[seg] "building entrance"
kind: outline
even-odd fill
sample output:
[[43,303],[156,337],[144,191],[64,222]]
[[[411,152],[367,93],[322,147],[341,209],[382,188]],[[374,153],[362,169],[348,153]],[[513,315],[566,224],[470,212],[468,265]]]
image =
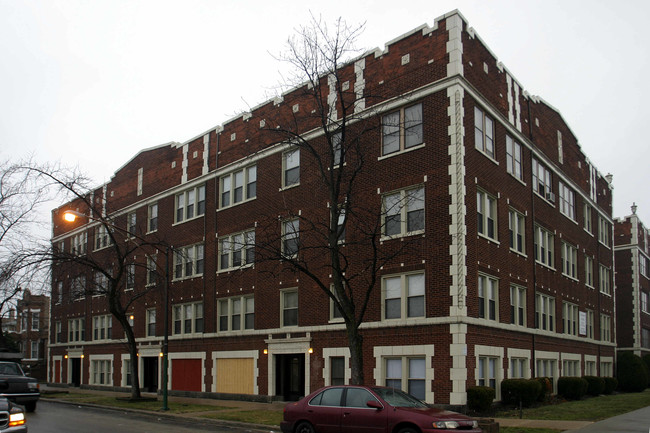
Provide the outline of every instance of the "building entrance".
[[275,395],[281,397],[286,401],[296,401],[304,396],[305,384],[305,354],[279,354],[274,356],[276,357],[276,389]]
[[158,363],[159,357],[143,357],[143,390],[147,392],[157,392],[158,388]]

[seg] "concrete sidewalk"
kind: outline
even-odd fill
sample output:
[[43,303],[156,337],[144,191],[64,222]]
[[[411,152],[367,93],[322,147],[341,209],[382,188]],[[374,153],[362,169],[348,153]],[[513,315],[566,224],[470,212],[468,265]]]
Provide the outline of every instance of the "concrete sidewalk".
[[525,419],[503,418],[495,418],[494,420],[499,423],[500,427],[511,427],[534,428],[545,428],[563,431],[574,431],[591,425],[594,423],[590,421],[576,421],[554,420],[537,420]]

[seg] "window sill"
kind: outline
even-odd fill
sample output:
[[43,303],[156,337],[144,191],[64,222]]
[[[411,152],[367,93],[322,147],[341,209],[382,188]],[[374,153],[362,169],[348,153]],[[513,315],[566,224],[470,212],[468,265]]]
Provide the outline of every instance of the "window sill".
[[403,154],[421,149],[425,147],[427,143],[423,143],[406,149],[402,149],[398,151],[388,154],[380,156],[376,159],[379,161]]
[[548,265],[544,263],[537,260],[536,259],[535,263],[547,269],[552,271],[556,271],[556,269],[555,268]]
[[526,182],[522,179],[521,179],[514,174],[509,172],[508,173],[509,175],[524,186],[527,186]]
[[554,208],[556,207],[555,202],[550,200],[543,196],[537,191],[535,189],[534,193],[545,202]]
[[195,275],[177,278],[172,278],[171,281],[173,283],[180,282],[197,278],[202,278],[203,276],[203,274],[199,274]]
[[245,269],[254,267],[254,263],[249,263],[251,264],[246,264],[241,266],[228,268],[224,269],[220,269],[215,273],[220,274],[226,274],[231,272]]
[[296,187],[300,186],[300,182],[299,182],[286,186],[284,186],[280,187],[278,191],[280,192],[292,189],[292,188],[296,188]]
[[524,258],[528,258],[528,256],[524,253],[512,248],[510,248],[510,252],[517,255],[522,257]]
[[380,242],[388,241],[391,240],[402,239],[408,237],[420,235],[424,236],[425,231],[423,230],[418,230],[420,231],[409,232],[402,234],[403,233],[392,235],[384,235],[380,238]]
[[500,242],[497,240],[483,234],[482,233],[478,233],[478,238],[481,239],[481,238],[491,243],[493,243],[497,245],[500,245]]
[[579,282],[579,279],[570,275],[563,273],[562,272],[562,276],[575,282]]
[[476,147],[474,149],[484,156],[493,163],[498,166],[499,164],[499,163],[495,158],[484,151],[483,150]]
[[256,200],[257,196],[254,197],[245,199],[236,203],[231,204],[227,206],[221,206],[217,209],[217,213],[223,210],[225,210],[236,207],[243,204]]
[[194,216],[195,217],[185,219],[181,221],[177,221],[172,224],[172,227],[179,225],[196,220],[204,217],[204,214],[200,214],[202,215]]

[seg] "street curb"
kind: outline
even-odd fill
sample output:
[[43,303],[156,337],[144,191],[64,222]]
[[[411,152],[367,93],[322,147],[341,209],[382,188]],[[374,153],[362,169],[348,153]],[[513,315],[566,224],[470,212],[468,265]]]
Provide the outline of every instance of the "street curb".
[[45,401],[58,404],[63,404],[71,406],[85,407],[112,411],[117,412],[136,413],[151,418],[166,419],[171,421],[180,422],[194,421],[203,423],[207,425],[219,425],[234,428],[242,428],[241,432],[270,433],[281,433],[280,426],[272,426],[234,421],[192,416],[184,414],[173,414],[165,412],[155,412],[137,409],[121,408],[87,403],[75,402],[57,399],[45,398],[41,396],[40,401]]

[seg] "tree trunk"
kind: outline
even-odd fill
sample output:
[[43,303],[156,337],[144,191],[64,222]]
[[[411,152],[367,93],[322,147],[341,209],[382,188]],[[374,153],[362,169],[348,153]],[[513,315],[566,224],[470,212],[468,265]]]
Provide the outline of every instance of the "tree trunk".
[[128,343],[131,362],[130,361],[131,379],[131,399],[137,399],[141,398],[141,394],[139,384],[138,361],[139,359],[137,353],[137,345],[134,337],[132,327],[127,323],[125,329],[126,334]]
[[356,323],[348,324],[347,325],[347,333],[350,352],[350,363],[351,373],[350,384],[357,385],[363,385],[365,381],[364,377],[363,358],[363,338]]

